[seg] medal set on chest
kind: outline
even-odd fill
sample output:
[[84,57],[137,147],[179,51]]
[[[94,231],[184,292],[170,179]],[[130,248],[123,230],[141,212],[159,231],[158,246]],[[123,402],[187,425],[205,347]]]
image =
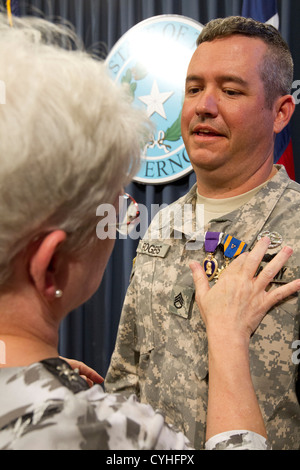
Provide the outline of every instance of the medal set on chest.
[[[207,255],[203,262],[203,267],[207,276],[209,281],[214,279],[217,280],[228,266],[233,259],[237,257],[245,251],[247,247],[246,243],[230,235],[225,235],[222,246],[221,242],[224,234],[219,232],[206,232],[204,246]],[[266,230],[258,235],[257,240],[259,240],[264,237],[270,237],[270,242],[269,249],[277,249],[283,244],[283,237],[277,232],[271,232]],[[222,248],[224,259],[224,264],[220,267],[215,255],[216,251],[219,246]]]
[[207,255],[203,262],[203,267],[207,276],[209,281],[215,279],[217,280],[230,263],[230,261],[241,254],[245,251],[247,247],[246,243],[233,237],[229,235],[225,235],[223,244],[223,248],[224,264],[220,266],[215,256],[216,250],[220,245],[223,237],[223,233],[217,232],[206,232],[204,245]]

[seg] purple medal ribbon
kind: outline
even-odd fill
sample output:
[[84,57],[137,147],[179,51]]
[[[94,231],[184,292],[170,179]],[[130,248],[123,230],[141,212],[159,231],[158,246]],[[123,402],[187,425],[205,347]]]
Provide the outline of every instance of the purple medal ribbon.
[[205,251],[209,253],[214,253],[219,244],[220,238],[220,232],[207,232],[205,238]]

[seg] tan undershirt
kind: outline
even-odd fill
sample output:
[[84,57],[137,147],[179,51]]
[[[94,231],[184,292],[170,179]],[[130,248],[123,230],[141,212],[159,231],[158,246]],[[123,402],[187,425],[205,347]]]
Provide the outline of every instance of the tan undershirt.
[[268,183],[264,182],[263,184],[244,194],[229,198],[223,199],[217,199],[207,198],[202,196],[197,192],[197,204],[201,204],[204,205],[204,223],[205,227],[212,219],[217,219],[238,209],[251,200],[259,191],[263,187]]

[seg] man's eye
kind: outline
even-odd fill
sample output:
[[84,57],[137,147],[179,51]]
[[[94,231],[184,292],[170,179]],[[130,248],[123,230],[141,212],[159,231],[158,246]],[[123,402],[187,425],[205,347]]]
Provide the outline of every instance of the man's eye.
[[193,95],[198,93],[200,90],[200,88],[198,87],[192,87],[187,89],[187,94]]
[[225,88],[224,93],[225,93],[230,96],[237,96],[241,94],[242,93],[236,90],[226,89]]

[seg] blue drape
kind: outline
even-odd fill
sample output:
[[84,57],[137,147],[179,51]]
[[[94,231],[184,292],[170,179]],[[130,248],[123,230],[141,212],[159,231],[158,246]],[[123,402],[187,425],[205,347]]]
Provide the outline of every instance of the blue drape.
[[[108,53],[119,38],[133,26],[146,18],[163,14],[177,14],[187,16],[204,24],[212,18],[240,15],[242,11],[242,0],[30,0],[20,0],[21,15],[30,14],[42,15],[49,19],[60,17],[68,20],[74,25],[77,32],[82,38],[87,48],[93,48],[102,56]],[[110,260],[101,286],[94,296],[85,304],[69,315],[62,325],[60,336],[60,354],[82,360],[97,370],[100,374],[105,375],[113,349],[122,305],[126,291],[138,241],[129,240],[117,240],[114,252]],[[187,192],[196,179],[193,173],[179,181],[161,186],[154,186],[132,183],[128,190],[136,200],[150,208],[151,204],[171,203]],[[299,0],[278,0],[278,8],[281,18],[281,30],[284,37],[295,46],[292,50],[297,59],[297,22],[300,18]],[[294,150],[295,156],[300,143],[295,131]],[[296,160],[296,171],[299,182],[300,167]],[[291,21],[295,24],[294,30]]]

